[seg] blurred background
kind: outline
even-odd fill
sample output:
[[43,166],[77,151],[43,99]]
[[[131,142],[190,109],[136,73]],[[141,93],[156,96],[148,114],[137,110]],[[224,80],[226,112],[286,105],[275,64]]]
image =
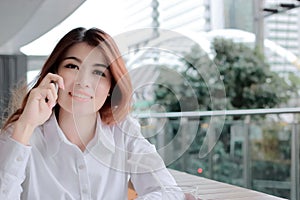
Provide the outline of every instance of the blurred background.
[[244,187],[293,200],[300,199],[300,138],[299,129],[300,53],[300,0],[176,0],[172,1],[162,0],[112,0],[108,1],[96,0],[32,0],[28,1],[14,0],[1,0],[0,5],[0,24],[2,28],[0,35],[0,112],[3,120],[13,109],[12,104],[17,104],[27,90],[20,87],[23,83],[30,84],[38,74],[47,57],[61,37],[74,27],[98,27],[113,36],[119,45],[132,79],[134,87],[133,115],[141,121],[143,135],[156,146],[168,167],[200,176]]

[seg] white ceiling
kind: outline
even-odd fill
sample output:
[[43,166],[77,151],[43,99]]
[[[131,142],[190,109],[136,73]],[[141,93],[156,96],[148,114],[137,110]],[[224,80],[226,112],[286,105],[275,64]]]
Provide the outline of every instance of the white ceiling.
[[20,53],[19,48],[24,45],[36,39],[50,30],[61,22],[78,8],[85,0],[17,0],[0,0],[0,26],[2,30],[0,32],[0,54],[16,54]]

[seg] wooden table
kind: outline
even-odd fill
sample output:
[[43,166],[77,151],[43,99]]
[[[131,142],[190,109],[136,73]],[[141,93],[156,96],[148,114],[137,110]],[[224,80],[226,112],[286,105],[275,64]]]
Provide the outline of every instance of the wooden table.
[[179,186],[183,186],[188,185],[197,186],[197,191],[201,200],[284,200],[281,198],[263,193],[240,187],[220,182],[201,177],[193,175],[187,173],[169,169],[170,173],[173,175]]

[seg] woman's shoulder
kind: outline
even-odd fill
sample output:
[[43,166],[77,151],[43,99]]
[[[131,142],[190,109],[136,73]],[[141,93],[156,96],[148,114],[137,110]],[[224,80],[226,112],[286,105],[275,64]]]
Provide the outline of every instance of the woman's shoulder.
[[123,126],[131,126],[129,125],[134,126],[140,126],[140,125],[137,118],[134,117],[130,115],[126,116],[123,120],[118,123],[119,124]]
[[141,136],[141,127],[139,121],[135,118],[129,115],[129,116],[126,117],[121,121],[114,126],[117,126],[123,133],[127,133],[132,136]]

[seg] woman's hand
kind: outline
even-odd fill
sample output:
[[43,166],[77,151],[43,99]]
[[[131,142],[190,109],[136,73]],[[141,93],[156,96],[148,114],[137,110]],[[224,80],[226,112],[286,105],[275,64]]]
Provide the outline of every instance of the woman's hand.
[[15,125],[15,129],[12,136],[15,139],[27,145],[34,129],[38,126],[44,123],[50,116],[52,112],[52,108],[56,105],[56,101],[58,97],[56,88],[55,83],[57,83],[59,88],[64,89],[63,78],[56,74],[48,73],[44,78],[39,85],[39,86],[31,90],[26,104],[22,114],[20,116]]

